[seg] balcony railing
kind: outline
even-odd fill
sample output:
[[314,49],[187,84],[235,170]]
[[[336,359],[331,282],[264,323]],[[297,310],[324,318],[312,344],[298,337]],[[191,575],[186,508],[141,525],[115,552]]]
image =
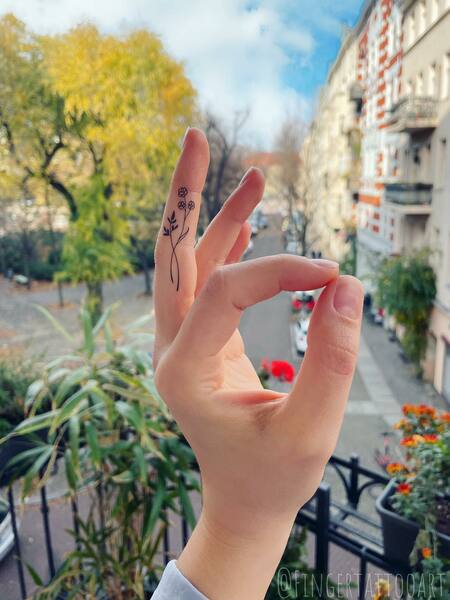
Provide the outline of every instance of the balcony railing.
[[395,204],[402,205],[406,207],[419,206],[424,207],[431,205],[433,184],[417,183],[393,183],[385,185],[385,196],[387,201]]
[[[330,459],[329,467],[335,471],[343,488],[343,493],[338,494],[341,500],[336,500],[328,483],[322,482],[314,497],[297,515],[296,526],[306,526],[316,536],[315,545],[314,568],[317,574],[322,575],[325,581],[329,571],[329,558],[332,544],[359,558],[358,585],[358,600],[364,600],[368,565],[373,565],[398,577],[407,577],[410,570],[409,565],[394,563],[384,555],[380,523],[359,508],[361,497],[376,485],[380,490],[390,481],[384,474],[362,467],[357,456],[353,455],[348,461],[334,456]],[[14,541],[14,558],[17,567],[18,587],[12,582],[16,595],[24,600],[29,597],[31,580],[26,575],[27,570],[18,529],[17,508],[12,485],[7,492],[8,503],[11,516]],[[48,567],[48,581],[52,580],[63,558],[53,545],[50,511],[45,485],[41,491],[41,507],[43,531],[42,550],[45,550]],[[186,543],[189,536],[189,529],[184,515],[179,520],[168,519],[166,514],[165,521],[172,524],[164,530],[162,556],[165,565],[176,556]],[[66,510],[69,518],[73,519],[74,531],[78,531],[79,499],[77,494],[73,494]]]
[[437,125],[438,114],[437,109],[437,100],[431,97],[422,97],[408,96],[403,98],[393,106],[390,112],[389,127],[391,131],[411,133],[434,129]]

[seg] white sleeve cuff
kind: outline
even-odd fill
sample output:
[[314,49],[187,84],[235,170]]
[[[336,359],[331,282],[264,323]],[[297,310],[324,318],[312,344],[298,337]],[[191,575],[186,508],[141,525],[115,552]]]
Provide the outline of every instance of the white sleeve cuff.
[[169,562],[164,571],[160,582],[156,590],[152,596],[152,600],[208,600],[205,596],[194,587],[183,575],[178,569],[174,560]]

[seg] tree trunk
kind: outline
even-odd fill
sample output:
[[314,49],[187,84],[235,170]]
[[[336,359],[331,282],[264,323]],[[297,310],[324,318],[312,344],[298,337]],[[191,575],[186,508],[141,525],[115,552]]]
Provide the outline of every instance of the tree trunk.
[[143,267],[145,283],[145,295],[151,296],[152,295],[151,274],[147,259],[144,255],[143,263]]
[[87,290],[87,306],[90,313],[93,325],[95,325],[99,319],[103,312],[103,293],[102,282],[92,282],[86,284]]

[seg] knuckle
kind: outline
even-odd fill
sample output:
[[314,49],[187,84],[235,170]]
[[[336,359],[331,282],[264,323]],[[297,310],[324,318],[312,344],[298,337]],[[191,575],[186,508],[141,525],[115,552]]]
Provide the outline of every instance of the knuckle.
[[311,347],[318,357],[324,368],[334,374],[348,376],[352,374],[356,364],[358,352],[357,344],[348,338],[343,337],[335,342],[328,341],[317,344],[312,343]]
[[209,299],[213,300],[214,298],[221,297],[225,293],[227,284],[226,279],[225,271],[223,267],[217,267],[211,274],[206,281],[204,285],[202,293]]

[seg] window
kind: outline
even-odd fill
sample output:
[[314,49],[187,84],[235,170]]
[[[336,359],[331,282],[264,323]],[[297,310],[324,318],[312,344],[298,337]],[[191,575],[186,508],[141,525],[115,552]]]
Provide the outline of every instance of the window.
[[450,53],[447,53],[444,57],[443,64],[441,82],[442,80],[441,89],[441,98],[444,99],[448,98],[450,95]]
[[386,83],[385,100],[385,105],[387,110],[391,109],[392,105],[392,85],[391,81]]
[[413,44],[415,40],[416,31],[415,22],[415,16],[413,10],[410,14],[409,21],[409,25],[408,29],[409,33],[409,45]]
[[419,72],[416,76],[415,89],[415,95],[419,97],[423,95],[423,74]]
[[439,12],[439,0],[431,0],[431,22],[433,22],[437,19]]
[[426,26],[426,5],[425,0],[420,0],[419,7],[418,31],[418,35],[420,35],[425,32]]
[[427,91],[428,95],[434,98],[436,95],[436,85],[437,81],[436,76],[436,63],[433,64],[429,66],[428,81],[428,89]]

